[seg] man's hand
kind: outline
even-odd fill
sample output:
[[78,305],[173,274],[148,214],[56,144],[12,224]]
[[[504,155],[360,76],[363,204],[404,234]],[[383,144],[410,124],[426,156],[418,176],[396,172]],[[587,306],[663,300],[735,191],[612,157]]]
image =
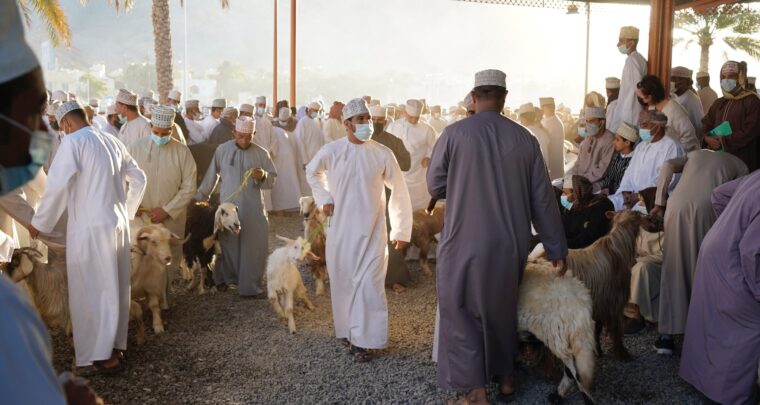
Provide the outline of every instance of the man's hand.
[[715,150],[719,149],[721,147],[721,143],[719,139],[717,137],[711,136],[705,136],[705,141],[710,149]]
[[36,229],[33,225],[29,224],[28,229],[28,231],[32,239],[37,239],[40,233],[40,231]]
[[580,136],[577,136],[574,138],[574,142],[580,145],[584,139],[584,138]]
[[329,217],[333,215],[334,209],[334,204],[325,204],[323,207],[323,211],[325,215]]
[[156,224],[161,223],[168,217],[168,213],[160,207],[157,207],[152,209],[149,215],[149,217],[152,223]]
[[394,245],[395,250],[402,250],[409,246],[409,242],[400,241],[398,240],[391,241]]
[[253,172],[253,177],[256,182],[261,182],[263,179],[265,174],[264,170],[260,168],[256,168]]
[[424,168],[427,168],[429,166],[430,160],[429,158],[423,158],[421,162],[421,166]]
[[650,213],[651,216],[662,217],[664,216],[665,207],[659,205],[655,205],[655,206]]
[[62,373],[59,377],[59,381],[66,381],[61,385],[63,385],[65,396],[68,404],[73,405],[97,405],[105,403],[102,400],[89,385],[87,381],[80,377],[75,377],[69,372],[67,373]]
[[557,277],[563,277],[567,271],[568,270],[566,262],[564,258],[562,259],[552,261],[553,266],[558,269],[556,273]]

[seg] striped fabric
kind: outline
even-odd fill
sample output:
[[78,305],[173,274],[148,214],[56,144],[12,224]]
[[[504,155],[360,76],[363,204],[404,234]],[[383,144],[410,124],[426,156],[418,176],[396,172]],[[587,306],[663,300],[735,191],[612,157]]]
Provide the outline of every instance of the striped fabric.
[[615,194],[622,180],[624,174],[631,160],[632,154],[627,157],[623,157],[619,152],[616,151],[607,169],[602,182],[602,188],[607,188],[609,191],[609,195]]

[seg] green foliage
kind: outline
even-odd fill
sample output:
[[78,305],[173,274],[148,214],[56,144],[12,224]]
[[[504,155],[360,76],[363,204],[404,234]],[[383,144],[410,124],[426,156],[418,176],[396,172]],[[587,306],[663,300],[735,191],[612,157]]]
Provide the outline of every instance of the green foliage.
[[121,82],[121,86],[139,94],[144,91],[150,89],[155,91],[157,88],[156,69],[154,64],[146,63],[133,63],[124,68]]
[[674,41],[674,45],[678,43],[687,46],[696,39],[700,46],[709,48],[716,39],[722,39],[732,50],[740,50],[755,58],[760,57],[760,41],[752,36],[760,30],[760,12],[740,4],[726,4],[713,8],[696,11],[692,9],[687,9],[676,13],[675,20],[675,26],[689,33],[695,37],[690,39],[679,38]]
[[108,92],[108,88],[106,83],[95,76],[92,73],[88,72],[80,77],[79,81],[85,86],[89,85],[89,93],[91,98],[102,98],[106,96]]

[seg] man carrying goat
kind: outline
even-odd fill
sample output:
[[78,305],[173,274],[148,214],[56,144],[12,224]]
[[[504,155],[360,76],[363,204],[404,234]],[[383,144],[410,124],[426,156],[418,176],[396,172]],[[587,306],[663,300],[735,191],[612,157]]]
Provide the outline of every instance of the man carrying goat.
[[198,199],[208,200],[221,179],[221,202],[233,202],[239,209],[241,228],[239,235],[228,232],[220,233],[219,238],[222,249],[221,261],[213,274],[218,289],[225,290],[228,286],[232,289],[239,289],[240,296],[248,296],[258,299],[266,299],[266,293],[263,289],[261,283],[266,267],[266,261],[268,250],[268,221],[263,204],[262,190],[272,188],[277,174],[269,153],[263,148],[252,142],[256,123],[252,118],[243,116],[237,119],[234,133],[235,139],[225,142],[219,146],[201,184],[198,189]]
[[350,344],[356,361],[365,362],[371,359],[368,349],[384,349],[388,342],[388,313],[384,287],[388,261],[384,185],[392,191],[388,206],[391,225],[390,237],[396,250],[404,249],[411,237],[412,223],[411,202],[401,170],[391,150],[372,140],[373,127],[368,108],[363,100],[357,98],[349,102],[342,111],[343,122],[348,136],[323,146],[307,166],[306,174],[317,204],[323,206],[323,210],[328,219],[326,250],[336,337]]
[[440,314],[438,357],[438,384],[445,389],[469,391],[461,401],[476,404],[488,404],[485,385],[498,377],[500,402],[506,402],[515,392],[513,370],[517,349],[517,314],[518,286],[530,249],[531,222],[539,232],[549,260],[553,260],[560,276],[566,271],[564,260],[568,253],[559,211],[538,142],[527,129],[501,115],[507,94],[505,73],[497,70],[486,70],[476,74],[472,93],[476,115],[446,127],[435,146],[427,175],[428,190],[434,199],[446,199],[445,221],[438,250],[437,285]]

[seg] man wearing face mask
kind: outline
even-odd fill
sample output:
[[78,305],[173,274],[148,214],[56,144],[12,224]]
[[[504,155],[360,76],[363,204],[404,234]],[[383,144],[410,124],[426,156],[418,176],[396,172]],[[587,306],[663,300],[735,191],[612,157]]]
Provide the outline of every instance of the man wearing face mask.
[[187,139],[189,135],[189,131],[185,124],[184,120],[181,114],[181,103],[182,93],[177,90],[170,90],[167,96],[167,105],[173,108],[176,112],[174,120],[175,128],[172,136],[176,139],[185,144],[187,144]]
[[671,77],[670,90],[671,94],[675,96],[676,101],[687,111],[690,121],[694,127],[697,134],[702,134],[702,128],[701,121],[704,116],[704,112],[701,101],[696,93],[693,89],[692,71],[682,66],[671,68]]
[[[681,145],[671,137],[665,135],[668,119],[666,115],[656,110],[642,110],[640,114],[639,125],[640,123],[639,134],[641,141],[636,147],[628,167],[615,194],[609,196],[617,211],[632,207],[638,203],[639,199],[637,193],[642,190],[657,186],[661,168],[666,161],[685,155],[685,151]],[[677,176],[669,187],[670,191],[675,187],[679,176]]]
[[[197,179],[196,164],[188,148],[171,136],[176,113],[173,107],[157,105],[153,108],[151,120],[152,132],[150,136],[139,140],[129,146],[128,150],[147,177],[147,184],[138,215],[135,220],[133,230],[149,223],[162,224],[180,238],[184,238],[187,208],[196,191],[196,183]],[[172,245],[172,264],[167,270],[167,287],[162,301],[162,309],[168,309],[169,288],[176,275],[182,256],[182,246]]]
[[221,114],[227,106],[227,100],[223,98],[218,99],[213,99],[211,106],[210,114],[203,119],[200,123],[203,128],[203,135],[202,137],[204,142],[210,137],[212,132],[219,123]]
[[[594,193],[599,193],[601,190],[604,176],[614,153],[614,134],[606,129],[606,118],[605,110],[601,108],[591,107],[585,108],[585,118],[586,124],[583,139],[579,146],[580,152],[578,158],[573,167],[571,167],[565,175],[565,179],[572,179],[572,176],[577,175],[582,176],[590,182]],[[572,191],[566,188],[565,192]]]
[[[214,279],[219,290],[237,289],[239,295],[261,299],[266,299],[266,292],[262,288],[261,282],[265,270],[268,251],[268,220],[263,203],[262,189],[271,190],[277,176],[274,165],[267,151],[254,143],[255,121],[249,117],[241,117],[236,120],[234,134],[235,138],[219,146],[198,190],[196,199],[207,201],[221,180],[220,194],[221,200],[231,202],[237,205],[241,228],[238,236],[226,231],[218,237],[222,247],[222,256],[214,273]],[[237,191],[245,181],[246,186]]]
[[239,115],[239,111],[234,107],[230,106],[225,108],[221,113],[219,123],[214,129],[206,142],[212,145],[219,145],[234,139],[234,130],[236,121]]
[[643,108],[637,101],[635,92],[637,84],[647,72],[647,60],[636,50],[639,39],[639,29],[631,26],[621,27],[618,44],[618,49],[621,54],[627,55],[621,79],[618,104],[608,126],[611,131],[616,131],[621,122],[637,122],[639,112]]
[[188,145],[202,144],[206,140],[203,138],[204,130],[199,120],[201,114],[199,106],[199,100],[195,99],[191,99],[185,101],[185,110],[184,123],[187,130],[187,139]]
[[702,121],[704,137],[704,141],[708,148],[714,150],[721,150],[734,155],[743,160],[751,172],[760,167],[760,100],[755,93],[746,90],[746,62],[727,61],[723,66],[720,73],[723,96],[716,100]]
[[139,139],[149,137],[151,133],[150,121],[141,114],[137,106],[137,95],[125,89],[120,89],[116,98],[116,110],[122,123],[118,137],[124,144],[128,146]]
[[372,140],[373,128],[367,104],[360,98],[351,100],[344,108],[342,116],[348,137],[326,144],[307,166],[306,173],[317,204],[322,207],[329,220],[326,250],[336,338],[348,340],[356,362],[371,361],[370,349],[384,349],[388,343],[388,312],[384,289],[388,260],[387,246],[388,232],[386,227],[384,185],[392,191],[387,207],[391,226],[390,237],[394,249],[403,250],[411,239],[412,219],[412,207],[400,168],[391,150]]
[[115,105],[109,105],[106,109],[106,120],[107,122],[104,128],[104,132],[112,135],[117,137],[121,126],[118,115],[115,109]]
[[257,96],[255,102],[255,108],[256,106],[255,115],[255,120],[259,120],[263,118],[270,119],[273,117],[267,112],[267,100],[265,96]]
[[554,98],[549,97],[539,98],[539,101],[543,116],[540,121],[542,127],[545,128],[549,138],[548,150],[549,160],[546,161],[551,179],[561,179],[564,175],[565,154],[564,145],[564,126],[556,114],[556,107]]
[[57,112],[57,120],[66,134],[51,167],[46,189],[29,228],[32,237],[52,231],[63,213],[67,210],[67,263],[69,298],[77,367],[95,366],[89,371],[111,373],[123,370],[123,352],[126,348],[130,301],[130,244],[129,219],[135,216],[145,188],[145,175],[132,158],[123,143],[91,127],[80,104],[76,100],[61,104]]
[[[308,106],[306,116],[298,121],[296,128],[293,134],[298,145],[298,149],[301,167],[304,168],[311,160],[325,143],[325,138],[322,132],[321,125],[317,119],[319,110],[322,107],[316,102],[311,102]],[[305,190],[309,193],[305,195],[311,195],[310,190]]]
[[[388,133],[384,129],[387,124],[387,109],[378,105],[369,107],[371,117],[373,124],[373,131],[372,140],[381,144],[387,147],[391,150],[399,165],[400,169],[404,172],[410,169],[411,163],[411,158],[402,141],[393,135]],[[403,253],[394,249],[393,246],[389,246],[389,252],[388,265],[385,283],[386,286],[391,288],[398,293],[403,292],[411,280],[411,276],[408,270]],[[386,195],[386,204],[387,206],[392,191],[386,187],[385,191]],[[386,209],[386,222],[388,226],[388,230],[390,233],[390,220],[387,208]]]
[[408,99],[404,109],[405,118],[394,122],[386,127],[386,131],[402,140],[411,157],[411,167],[408,171],[403,173],[412,201],[412,208],[416,210],[426,208],[430,200],[430,196],[427,190],[427,182],[425,176],[434,144],[436,139],[435,131],[429,124],[419,121],[424,105],[420,100]]
[[325,144],[342,138],[346,136],[346,132],[341,120],[341,115],[344,104],[335,100],[328,113],[328,117],[324,124],[323,128],[325,139]]

